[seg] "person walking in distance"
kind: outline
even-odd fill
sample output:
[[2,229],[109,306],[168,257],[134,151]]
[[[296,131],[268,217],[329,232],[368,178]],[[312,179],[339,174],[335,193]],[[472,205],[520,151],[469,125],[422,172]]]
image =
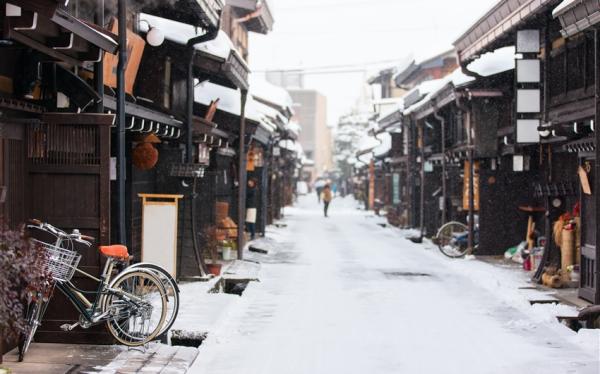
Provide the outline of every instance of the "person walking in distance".
[[329,184],[326,184],[323,189],[322,194],[322,200],[324,204],[324,216],[328,218],[328,212],[329,206],[333,198],[331,188]]
[[246,225],[247,229],[251,236],[251,240],[255,240],[256,230],[257,204],[257,190],[256,181],[253,179],[249,179],[247,184],[246,203]]

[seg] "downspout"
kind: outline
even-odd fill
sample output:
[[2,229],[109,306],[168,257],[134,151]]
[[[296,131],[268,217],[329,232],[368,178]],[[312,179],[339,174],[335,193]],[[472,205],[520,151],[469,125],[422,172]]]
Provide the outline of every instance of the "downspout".
[[[189,39],[187,43],[189,49],[188,72],[186,84],[187,93],[186,102],[186,163],[193,163],[193,116],[194,94],[194,82],[193,65],[195,54],[195,45],[215,39],[219,31],[219,26],[215,29],[211,30],[205,34]],[[192,241],[196,260],[201,276],[206,276],[207,273],[202,254],[198,244],[197,219],[197,205],[196,203],[198,195],[197,190],[197,182],[198,176],[194,176],[193,183],[193,189],[191,197]]]
[[195,45],[213,40],[219,35],[220,23],[217,28],[213,29],[202,35],[189,39],[187,43],[187,48],[189,49],[188,72],[186,86],[187,91],[186,112],[186,163],[192,163],[193,159],[193,116],[194,94],[194,82],[193,65],[195,54]]
[[442,168],[442,197],[443,201],[442,208],[442,220],[441,225],[444,225],[446,223],[447,215],[447,184],[446,171],[447,167],[446,158],[446,122],[444,117],[439,114],[439,109],[435,105],[434,118],[440,122],[441,128],[441,136]]
[[127,40],[127,0],[118,0],[118,28],[119,50],[117,73],[117,115],[118,119],[117,128],[117,154],[118,166],[117,187],[118,209],[118,241],[124,245],[127,245],[126,221],[126,168],[126,159],[125,145],[126,140],[125,117],[126,113],[125,92],[125,71],[127,64],[128,57]]
[[468,245],[467,254],[472,255],[474,247],[474,173],[475,169],[474,166],[474,153],[472,132],[471,113],[468,107],[463,104],[460,99],[460,95],[457,95],[455,101],[457,108],[466,115],[467,128],[468,150],[469,174],[470,174],[469,183],[469,189],[468,204],[469,208],[468,217]]
[[[104,65],[104,61],[103,57],[100,61],[94,64],[94,83],[96,91],[102,98],[104,94],[104,76],[103,71]],[[95,24],[102,28],[104,27],[104,0],[97,1],[94,19]],[[104,113],[104,109],[103,100],[100,100],[96,106],[96,113]]]

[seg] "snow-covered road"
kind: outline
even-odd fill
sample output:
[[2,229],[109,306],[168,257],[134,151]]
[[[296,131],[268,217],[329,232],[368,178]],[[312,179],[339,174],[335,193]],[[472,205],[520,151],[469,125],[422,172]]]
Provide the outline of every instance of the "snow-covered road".
[[296,208],[286,210],[288,228],[278,234],[283,243],[278,253],[267,255],[260,274],[261,283],[252,283],[227,316],[210,333],[191,372],[218,374],[255,374],[446,373],[503,373],[518,374],[599,373],[598,333],[576,334],[556,322],[552,315],[561,312],[551,306],[531,307],[518,287],[525,285],[526,276],[477,261],[448,260],[435,250],[403,240],[401,230],[378,227],[374,217],[355,209],[356,203],[349,199],[334,200],[329,218],[325,218],[312,195],[301,199]]

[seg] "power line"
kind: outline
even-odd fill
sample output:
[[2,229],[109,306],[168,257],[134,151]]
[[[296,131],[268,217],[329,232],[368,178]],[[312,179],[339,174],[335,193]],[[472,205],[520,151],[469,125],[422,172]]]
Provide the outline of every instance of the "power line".
[[380,2],[391,3],[395,2],[395,0],[378,0],[380,1],[372,0],[367,1],[363,0],[359,0],[355,1],[340,1],[329,3],[318,3],[297,5],[276,7],[276,11],[281,11],[311,9],[319,8],[318,9],[335,7],[346,6],[356,6],[373,5]]
[[[316,73],[325,73],[329,71],[344,71],[348,70],[350,72],[357,71],[367,71],[367,67],[372,66],[382,65],[395,63],[399,66],[406,62],[408,62],[409,58],[403,59],[396,59],[373,61],[360,63],[350,64],[325,65],[321,66],[276,69],[258,69],[252,71],[259,72],[280,72],[284,73],[288,72],[309,73],[313,72]],[[356,70],[349,70],[350,69],[359,67],[363,68]]]

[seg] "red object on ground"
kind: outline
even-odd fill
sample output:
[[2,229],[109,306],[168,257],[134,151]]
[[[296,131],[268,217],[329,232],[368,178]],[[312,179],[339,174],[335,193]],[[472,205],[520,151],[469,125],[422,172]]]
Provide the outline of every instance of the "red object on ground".
[[208,270],[210,274],[212,274],[216,276],[219,276],[221,271],[222,265],[220,264],[207,264],[207,270]]
[[526,271],[531,271],[531,262],[530,257],[528,257],[524,260],[523,265],[523,269]]

